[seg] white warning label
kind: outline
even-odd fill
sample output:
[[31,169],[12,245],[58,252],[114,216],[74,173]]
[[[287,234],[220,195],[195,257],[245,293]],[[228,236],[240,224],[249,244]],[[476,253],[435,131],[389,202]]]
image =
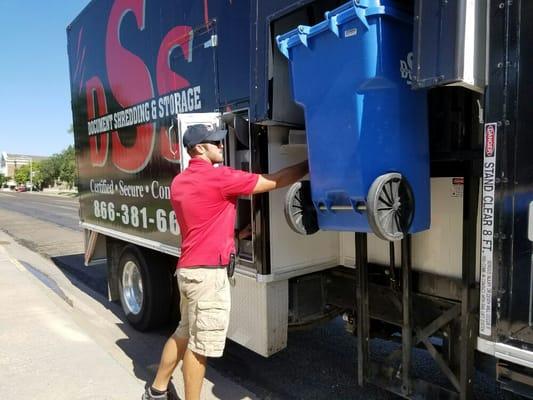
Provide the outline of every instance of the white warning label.
[[495,186],[496,170],[497,123],[485,123],[484,142],[484,153],[482,186],[481,233],[481,254],[480,265],[481,269],[480,282],[480,323],[479,330],[481,335],[491,336],[492,314],[492,288],[493,266],[493,247],[494,225]]

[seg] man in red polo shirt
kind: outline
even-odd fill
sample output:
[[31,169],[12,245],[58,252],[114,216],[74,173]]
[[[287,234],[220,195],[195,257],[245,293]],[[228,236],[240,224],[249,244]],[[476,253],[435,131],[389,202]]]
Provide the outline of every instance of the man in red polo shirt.
[[182,234],[181,253],[177,268],[180,302],[181,320],[175,332],[165,345],[156,377],[151,387],[147,389],[142,399],[169,399],[167,388],[170,378],[179,361],[183,358],[183,370],[186,400],[199,400],[205,371],[206,357],[220,357],[224,349],[231,305],[230,290],[226,268],[230,262],[230,257],[234,252],[234,229],[238,196],[267,192],[296,182],[308,173],[308,165],[306,161],[270,174],[254,174],[219,165],[223,160],[223,142],[226,131],[209,130],[205,125],[192,125],[184,134],[183,141],[191,158],[188,168],[174,178],[171,187],[171,201]]

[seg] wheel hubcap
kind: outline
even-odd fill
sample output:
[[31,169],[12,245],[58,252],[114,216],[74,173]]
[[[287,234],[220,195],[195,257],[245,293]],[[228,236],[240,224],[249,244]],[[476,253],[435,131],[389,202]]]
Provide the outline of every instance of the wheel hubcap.
[[407,232],[411,224],[414,212],[414,201],[412,191],[406,180],[398,173],[389,173],[376,178],[369,191],[368,202],[369,221],[373,231],[379,237],[385,240],[393,241],[402,239]]
[[309,181],[301,181],[292,185],[287,193],[285,201],[285,209],[284,209],[286,220],[290,228],[297,233],[304,235],[311,235],[319,230],[316,211],[312,202],[311,195],[311,190]]
[[129,312],[133,314],[138,314],[141,310],[143,299],[143,291],[141,274],[137,265],[132,261],[128,261],[125,265],[123,271],[122,278],[123,296],[124,304]]

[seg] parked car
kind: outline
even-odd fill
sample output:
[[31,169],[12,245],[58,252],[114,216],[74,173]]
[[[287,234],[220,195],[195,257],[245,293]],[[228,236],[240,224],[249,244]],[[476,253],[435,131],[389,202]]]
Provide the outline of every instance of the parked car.
[[29,189],[26,188],[26,186],[20,186],[16,187],[15,191],[18,192],[25,192]]

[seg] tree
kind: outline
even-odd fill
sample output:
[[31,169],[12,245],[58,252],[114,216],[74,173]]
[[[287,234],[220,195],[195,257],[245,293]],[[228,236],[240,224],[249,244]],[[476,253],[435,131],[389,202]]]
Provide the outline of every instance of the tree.
[[[40,162],[33,164],[33,183],[40,187],[52,186],[59,180],[63,181],[70,188],[75,184],[76,178],[76,172],[75,151],[73,146],[71,145],[61,152],[54,154],[48,158]],[[27,175],[20,174],[21,184],[29,180],[29,170]],[[28,179],[22,180],[27,176]],[[18,178],[14,179],[19,182]]]
[[43,162],[35,162],[32,167],[33,171],[33,177],[32,181],[33,185],[41,189],[43,188],[43,175],[41,171],[42,165]]
[[59,176],[62,181],[66,182],[69,188],[73,188],[76,178],[76,171],[75,152],[74,147],[71,145],[60,154],[61,158],[61,163],[60,172]]
[[8,179],[4,174],[0,173],[0,187],[3,187],[4,183],[5,183],[9,180]]
[[59,179],[61,168],[62,160],[60,154],[54,154],[49,158],[39,163],[39,178],[43,186],[49,186],[54,185],[55,181]]
[[23,184],[24,184],[29,181],[30,181],[30,166],[29,164],[27,165],[23,165],[16,169],[14,178],[18,185]]

